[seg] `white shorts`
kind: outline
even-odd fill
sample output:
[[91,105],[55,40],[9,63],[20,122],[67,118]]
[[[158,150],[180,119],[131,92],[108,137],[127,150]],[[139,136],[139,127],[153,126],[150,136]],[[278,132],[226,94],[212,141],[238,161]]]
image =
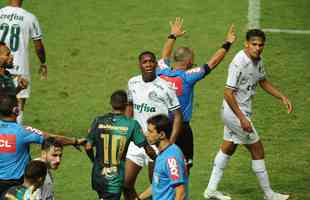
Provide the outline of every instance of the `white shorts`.
[[[126,156],[126,158],[132,161],[136,164],[140,166],[141,167],[145,167],[143,166],[148,165],[148,162],[153,162],[153,161],[146,153],[143,147],[141,149],[132,142],[130,142]],[[156,152],[157,153],[158,153],[158,149],[153,145],[151,145]]]
[[[16,96],[18,98],[29,98],[31,91],[31,86],[30,77],[24,77],[23,75],[23,78],[26,78],[28,81],[28,85],[26,89],[20,91]],[[13,80],[16,87],[18,86],[18,81],[20,77],[21,76],[14,76],[13,74],[14,79]]]
[[222,112],[222,118],[224,122],[224,140],[232,142],[236,144],[251,144],[256,143],[260,139],[258,134],[254,126],[249,117],[248,115],[247,118],[250,122],[251,123],[253,132],[250,133],[243,130],[242,128],[239,120],[232,111],[226,110]]

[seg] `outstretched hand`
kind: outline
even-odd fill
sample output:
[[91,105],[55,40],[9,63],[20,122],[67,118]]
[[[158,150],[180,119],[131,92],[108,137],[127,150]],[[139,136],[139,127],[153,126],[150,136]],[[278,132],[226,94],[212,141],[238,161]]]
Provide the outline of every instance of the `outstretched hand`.
[[292,112],[293,111],[293,107],[292,104],[289,99],[285,96],[284,95],[281,99],[283,104],[287,107],[287,110],[288,114]]
[[18,86],[22,89],[26,89],[28,85],[28,80],[24,78],[20,77],[22,78],[19,78],[18,82]]
[[232,24],[229,29],[227,33],[226,40],[227,42],[234,43],[234,41],[235,41],[237,37],[235,32],[235,28],[233,24]]
[[170,29],[170,34],[173,34],[175,37],[179,37],[185,34],[187,32],[183,30],[183,19],[180,17],[176,17],[175,21],[174,22],[170,21],[170,25],[171,31]]
[[47,64],[41,64],[39,70],[40,79],[43,80],[47,80]]
[[81,152],[82,151],[80,146],[82,145],[82,146],[86,144],[87,140],[84,138],[78,138],[80,139],[75,139],[75,143],[73,145],[75,148]]
[[250,122],[247,118],[245,118],[245,117],[241,119],[240,122],[241,126],[244,131],[249,133],[253,132],[252,126]]

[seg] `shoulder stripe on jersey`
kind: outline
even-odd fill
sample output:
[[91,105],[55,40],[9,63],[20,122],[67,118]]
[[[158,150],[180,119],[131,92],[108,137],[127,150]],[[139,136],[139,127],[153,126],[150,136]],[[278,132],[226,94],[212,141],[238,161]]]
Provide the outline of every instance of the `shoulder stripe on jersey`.
[[172,111],[179,109],[180,107],[180,105],[179,105],[172,107],[167,110]]
[[42,39],[42,35],[34,37],[32,37],[32,40],[38,40]]
[[238,88],[228,85],[225,85],[226,88],[228,88],[232,89],[237,90]]
[[43,132],[40,130],[29,126],[25,126],[25,128],[26,130],[39,135],[43,135]]

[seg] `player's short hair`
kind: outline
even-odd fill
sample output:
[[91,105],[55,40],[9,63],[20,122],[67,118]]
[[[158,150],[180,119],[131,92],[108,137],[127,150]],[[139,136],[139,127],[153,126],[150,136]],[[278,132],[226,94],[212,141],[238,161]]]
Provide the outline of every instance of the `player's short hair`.
[[0,48],[2,46],[6,46],[6,43],[5,43],[1,41],[0,42]]
[[152,117],[147,120],[147,123],[150,124],[154,125],[158,133],[162,131],[164,132],[168,140],[169,139],[170,139],[171,134],[172,130],[172,124],[168,117],[169,116],[167,116],[163,114],[159,114]]
[[24,177],[32,184],[36,183],[37,182],[39,178],[45,178],[45,177],[47,173],[47,165],[43,161],[37,160],[33,160],[29,162],[25,169],[25,172]]
[[247,31],[246,36],[246,40],[249,41],[254,37],[260,37],[263,41],[264,43],[266,39],[265,33],[261,30],[259,29],[251,29]]
[[182,62],[192,58],[193,57],[193,53],[192,49],[191,49],[187,47],[180,47],[176,49],[173,54],[173,58],[175,62]]
[[145,51],[141,53],[140,54],[138,57],[139,61],[141,61],[142,57],[145,55],[150,55],[152,59],[156,61],[156,57],[154,53],[149,51]]
[[49,137],[45,139],[41,146],[41,150],[45,151],[49,151],[52,147],[55,147],[63,149],[63,144],[58,141],[57,141],[55,137]]
[[17,100],[16,95],[12,95],[8,93],[7,92],[5,89],[0,88],[0,116],[5,116],[5,117],[9,116],[14,113],[14,108],[16,108],[18,104],[17,105]]
[[128,103],[128,100],[126,91],[122,90],[118,90],[114,92],[112,93],[114,94],[112,94],[110,99],[110,103],[113,109],[118,110],[124,111],[125,110]]

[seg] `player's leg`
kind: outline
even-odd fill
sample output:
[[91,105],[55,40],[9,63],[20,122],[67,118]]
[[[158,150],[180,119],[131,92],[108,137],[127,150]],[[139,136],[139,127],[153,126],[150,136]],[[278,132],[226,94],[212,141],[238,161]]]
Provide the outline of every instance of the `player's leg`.
[[[20,124],[22,124],[23,120],[23,115],[26,103],[27,98],[31,97],[30,96],[31,90],[31,86],[30,77],[26,77],[26,76],[22,78],[24,78],[28,80],[28,84],[26,89],[21,90],[16,96],[18,100],[19,113],[17,117],[17,122]],[[14,81],[17,87],[19,81],[21,77],[20,76],[16,76],[14,79]]]
[[135,183],[138,175],[142,167],[138,165],[134,162],[129,159],[127,159],[125,165],[125,169],[124,188],[124,196],[125,200],[135,200],[138,195],[137,194],[135,188]]
[[226,195],[225,195],[217,190],[219,182],[220,182],[223,176],[224,170],[226,167],[231,157],[235,151],[237,147],[237,144],[233,143],[232,141],[224,140],[224,141],[221,146],[219,151],[215,157],[214,162],[213,168],[211,174],[207,188],[205,189],[204,196],[207,199],[209,199],[230,200],[232,198]]
[[238,144],[242,144],[242,138],[238,138],[238,133],[242,131],[239,120],[235,117],[232,111],[224,111],[223,109],[222,116],[225,125],[224,128],[224,141],[220,149],[215,158],[213,167],[207,188],[205,189],[204,196],[206,199],[210,199],[229,200],[232,198],[226,195],[225,195],[217,190],[218,185],[223,175],[224,170],[229,162],[230,158],[236,150]]
[[[154,170],[154,161],[152,160],[146,155],[146,160],[145,160],[148,164],[148,175],[150,183],[152,183],[153,174]],[[152,195],[152,185],[149,185],[143,192],[139,194],[139,198],[142,200],[144,200],[151,199]],[[156,150],[155,150],[156,152],[158,151]],[[153,145],[152,147],[154,147]]]
[[245,145],[250,152],[252,157],[252,169],[256,175],[259,181],[260,186],[264,193],[265,197],[265,199],[270,200],[285,200],[289,198],[289,195],[285,195],[278,193],[274,192],[271,188],[270,184],[267,170],[265,165],[264,156],[264,148],[262,143],[260,140],[252,144],[249,144]]
[[182,151],[184,155],[186,161],[186,165],[188,172],[189,175],[190,169],[193,165],[193,154],[194,150],[193,137],[192,129],[191,128],[189,122],[183,122],[182,132],[176,141],[176,145],[178,145]]
[[146,154],[143,148],[140,148],[136,146],[133,142],[130,142],[126,156],[125,168],[124,187],[124,194],[125,200],[133,200],[137,198],[138,197],[135,188],[135,183],[138,175],[140,171],[145,164],[145,156]]
[[98,192],[99,198],[101,200],[120,200],[121,196],[121,193],[116,193],[102,192],[100,195]]

